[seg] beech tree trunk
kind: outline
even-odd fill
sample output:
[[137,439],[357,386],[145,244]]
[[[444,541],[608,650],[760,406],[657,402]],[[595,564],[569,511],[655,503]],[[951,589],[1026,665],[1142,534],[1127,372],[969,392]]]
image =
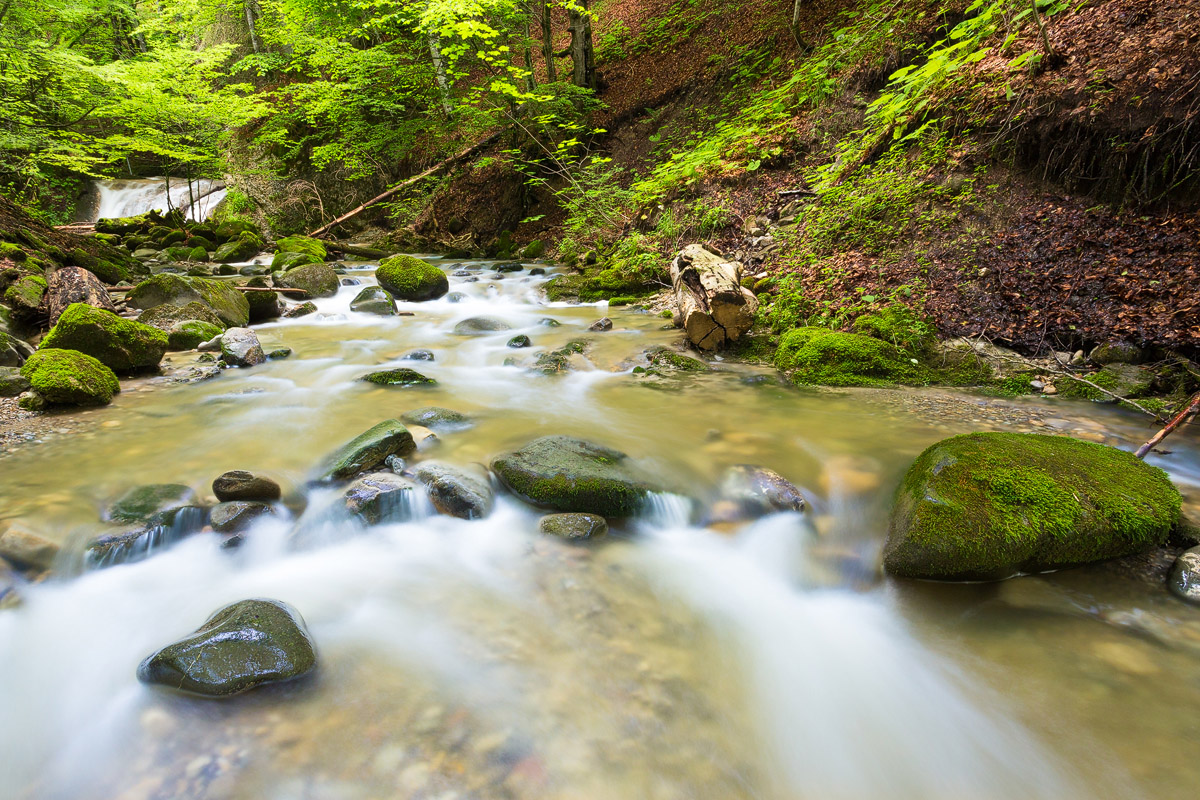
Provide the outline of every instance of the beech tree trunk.
[[245,16],[253,50],[256,54],[261,52],[261,43],[256,30],[256,21],[260,14],[256,0],[243,0]]
[[546,67],[547,83],[553,83],[557,81],[555,61],[555,54],[553,44],[552,15],[551,17],[552,6],[550,2],[542,3],[542,8],[540,17],[542,33],[542,52]]
[[427,38],[431,56],[435,68],[436,78],[439,88],[443,111],[449,117],[452,112],[448,80],[438,38],[436,32],[430,31]]
[[692,244],[684,248],[673,261],[671,268],[671,278],[678,310],[674,323],[683,328],[690,342],[701,350],[716,350],[727,346],[747,333],[753,324],[758,302],[754,294],[740,285],[742,267],[739,262],[728,260],[715,251],[702,245]]
[[74,303],[84,303],[91,306],[115,312],[115,307],[106,287],[93,273],[81,267],[64,267],[56,270],[50,275],[44,301],[49,318],[49,325],[53,326],[68,306]]
[[569,8],[570,26],[572,37],[570,48],[573,65],[573,84],[583,88],[595,89],[595,72],[589,0],[576,0],[576,4]]

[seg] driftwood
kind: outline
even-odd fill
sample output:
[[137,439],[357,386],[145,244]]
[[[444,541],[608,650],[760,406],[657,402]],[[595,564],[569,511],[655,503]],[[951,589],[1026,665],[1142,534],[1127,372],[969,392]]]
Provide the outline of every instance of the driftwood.
[[55,325],[65,309],[73,303],[82,303],[115,313],[115,306],[107,288],[92,272],[80,267],[65,267],[56,270],[50,275],[44,301],[50,327]]
[[1169,421],[1164,428],[1136,451],[1135,456],[1143,459],[1149,452],[1189,418],[1194,417],[1200,410],[1200,393],[1196,393],[1182,410]]
[[737,340],[749,331],[753,324],[758,302],[754,294],[740,285],[742,267],[739,262],[727,260],[713,250],[696,243],[684,248],[673,261],[671,268],[672,283],[679,312],[675,323],[683,328],[692,344],[703,350],[720,349]]
[[413,185],[476,154],[501,137],[499,132],[482,140],[471,147],[441,162],[427,170],[417,175],[402,181],[394,187],[339,217],[332,222],[309,233],[309,237],[316,238],[325,234],[338,225],[358,215],[368,208],[393,196]]

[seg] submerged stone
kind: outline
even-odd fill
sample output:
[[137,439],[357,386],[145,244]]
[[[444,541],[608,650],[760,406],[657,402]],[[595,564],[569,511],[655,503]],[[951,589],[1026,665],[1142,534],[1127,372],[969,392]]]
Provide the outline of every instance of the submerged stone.
[[364,376],[359,380],[383,386],[399,386],[404,387],[436,385],[437,381],[411,369],[405,368],[397,368],[395,369],[373,372]]
[[295,609],[277,600],[255,599],[237,602],[217,611],[193,634],[158,651],[145,659],[138,668],[138,677],[142,682],[162,685],[185,692],[211,697],[229,696],[266,684],[288,681],[310,673],[316,666],[315,648],[303,620]]
[[466,415],[448,408],[436,407],[426,407],[408,411],[401,415],[401,420],[408,424],[421,426],[435,430],[442,429],[459,429],[468,427],[472,424],[470,418]]
[[647,496],[654,488],[630,467],[626,454],[591,442],[564,436],[548,436],[533,441],[516,451],[497,457],[490,466],[507,488],[531,504],[564,512],[587,512],[609,517],[626,517],[636,514],[642,507]]
[[805,509],[805,500],[799,489],[777,472],[763,467],[748,465],[735,465],[726,471],[721,483],[721,494],[722,500],[733,504],[737,511],[738,517],[742,519],[754,518],[776,512],[799,512]]
[[0,528],[0,558],[21,568],[47,571],[52,568],[60,550],[60,546],[56,543],[35,534],[24,531]]
[[435,355],[432,350],[424,349],[418,349],[409,352],[402,357],[402,360],[425,361],[435,361]]
[[563,513],[544,516],[539,520],[538,527],[541,533],[570,541],[581,541],[605,537],[608,532],[608,523],[603,517],[594,514],[580,513]]
[[117,523],[170,523],[182,508],[197,508],[201,505],[196,494],[189,486],[178,484],[152,484],[132,488],[115,501],[108,509],[105,518],[109,521]]
[[913,463],[896,494],[884,557],[885,568],[896,576],[948,580],[995,579],[1068,567],[1134,554],[1165,541],[1179,519],[1181,498],[1165,473],[1122,450],[1066,437],[1029,434],[977,433],[949,438],[930,447]]
[[454,326],[454,333],[461,335],[482,335],[494,332],[510,330],[511,326],[502,320],[492,317],[473,317],[461,321]]
[[327,481],[348,479],[359,473],[380,467],[390,455],[406,456],[416,450],[416,445],[412,435],[399,420],[393,419],[377,424],[345,445],[327,458],[320,479]]

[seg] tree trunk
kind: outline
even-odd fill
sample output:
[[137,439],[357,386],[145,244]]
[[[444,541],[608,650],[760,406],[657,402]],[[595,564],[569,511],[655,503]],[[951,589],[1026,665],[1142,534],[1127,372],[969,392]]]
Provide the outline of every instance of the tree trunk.
[[524,31],[525,35],[524,50],[524,59],[527,72],[526,83],[526,92],[533,92],[537,85],[534,70],[531,42],[532,43],[529,19],[526,18]]
[[552,7],[551,3],[547,2],[542,5],[541,19],[542,39],[542,52],[546,67],[547,83],[553,83],[557,81],[553,40],[552,20],[551,13]]
[[245,16],[253,50],[257,54],[262,51],[261,43],[256,30],[256,19],[260,16],[260,12],[258,8],[256,0],[243,0]]
[[105,285],[91,272],[81,267],[66,267],[55,270],[50,276],[44,302],[49,316],[49,325],[53,326],[68,306],[74,303],[82,303],[116,313],[116,309]]
[[749,331],[753,324],[758,302],[754,294],[740,285],[741,264],[724,258],[712,250],[694,243],[684,248],[674,260],[671,267],[672,283],[678,308],[675,324],[683,328],[690,342],[701,350],[714,350],[722,348],[739,339]]
[[441,98],[441,102],[444,112],[448,117],[452,112],[448,80],[436,32],[430,31],[427,38],[431,56],[434,65]]
[[573,84],[582,88],[595,88],[595,72],[589,0],[577,0],[577,4],[569,8],[571,34],[572,38],[570,48],[573,65]]

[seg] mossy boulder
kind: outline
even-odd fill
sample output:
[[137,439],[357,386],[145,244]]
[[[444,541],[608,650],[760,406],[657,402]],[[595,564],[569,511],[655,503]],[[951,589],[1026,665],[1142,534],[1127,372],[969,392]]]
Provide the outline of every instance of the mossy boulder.
[[322,263],[301,266],[290,270],[277,281],[277,285],[282,288],[303,290],[305,298],[324,297],[330,297],[336,295],[340,284],[338,277],[332,266]]
[[359,473],[379,467],[391,455],[405,456],[417,449],[412,435],[399,420],[391,419],[379,423],[346,444],[328,457],[321,471],[321,479],[327,481],[348,479]]
[[200,344],[210,340],[222,334],[224,328],[199,320],[185,320],[174,324],[168,332],[168,350],[193,350]]
[[236,238],[221,245],[216,249],[212,260],[219,263],[226,263],[242,261],[248,261],[262,251],[264,244],[261,238],[255,233],[248,231],[243,231]]
[[272,292],[262,291],[260,292],[246,292],[245,297],[249,306],[250,323],[257,323],[279,318],[281,311],[278,292]]
[[896,576],[945,580],[986,580],[1064,568],[1133,554],[1164,542],[1179,519],[1181,497],[1165,473],[1122,450],[1070,438],[1035,434],[977,433],[949,438],[930,447],[911,466],[896,494],[884,557],[885,568]]
[[317,239],[303,236],[288,236],[276,242],[277,253],[305,253],[315,258],[317,262],[324,262],[328,256],[327,250],[323,242]]
[[40,347],[46,349],[74,350],[90,355],[113,370],[123,371],[147,368],[158,365],[168,347],[168,335],[157,328],[120,317],[109,311],[93,307],[84,303],[73,303],[64,310],[55,325],[43,340]]
[[682,372],[712,372],[712,367],[700,360],[669,349],[663,349],[652,353],[649,359],[651,364],[656,368]]
[[[1140,398],[1150,394],[1154,380],[1154,373],[1129,363],[1113,362],[1086,378],[1092,383],[1124,398]],[[1084,399],[1102,402],[1113,402],[1112,396],[1084,383],[1063,378],[1055,383],[1061,397]]]
[[119,382],[112,370],[93,357],[73,350],[39,349],[21,366],[21,373],[30,383],[33,391],[49,403],[87,406],[108,404],[119,390]]
[[148,223],[146,215],[122,218],[100,218],[95,224],[96,233],[111,234],[126,234],[146,230]]
[[416,302],[431,300],[444,296],[449,290],[448,278],[445,272],[430,263],[408,255],[395,255],[381,261],[376,273],[376,277],[380,285],[399,300]]
[[911,361],[911,357],[892,344],[866,335],[839,332],[817,327],[805,327],[790,331],[782,337],[775,359],[775,366],[782,371],[789,373],[794,383],[834,386],[876,386],[900,383],[922,383],[923,371]]
[[203,302],[193,301],[180,306],[167,304],[159,305],[142,312],[139,316],[137,321],[170,333],[178,323],[189,321],[200,321],[216,327],[221,331],[227,326],[210,306]]
[[4,292],[4,301],[13,311],[16,316],[23,319],[35,318],[47,288],[47,281],[39,275],[25,275],[16,279]]
[[542,240],[536,239],[528,244],[522,251],[522,257],[528,259],[536,259],[541,257],[545,252],[545,246]]
[[316,264],[323,263],[324,259],[304,252],[277,252],[273,258],[270,267],[271,271],[285,271],[309,264]]
[[359,380],[383,386],[396,386],[407,387],[436,385],[437,381],[411,369],[405,368],[396,368],[394,369],[373,372],[364,376]]
[[533,505],[563,512],[587,512],[609,517],[626,517],[639,513],[649,493],[655,490],[651,483],[633,469],[626,454],[594,443],[566,436],[549,436],[534,440],[516,451],[499,456],[492,461],[491,468],[509,490]]
[[363,288],[350,304],[350,309],[356,312],[388,316],[397,314],[395,302],[391,295],[380,286],[368,286]]
[[238,238],[243,233],[249,232],[258,235],[259,233],[257,226],[249,220],[236,218],[227,218],[215,229],[215,238],[226,241]]
[[296,610],[279,600],[253,599],[238,602],[218,610],[194,633],[151,654],[138,667],[137,674],[140,681],[208,697],[222,697],[237,694],[262,685],[294,680],[313,671],[317,665],[315,648],[302,618]]
[[594,514],[580,513],[550,514],[541,518],[538,523],[538,528],[541,533],[571,542],[581,542],[605,537],[608,532],[608,523],[603,517]]
[[19,367],[34,352],[34,348],[24,341],[0,330],[0,366]]
[[243,327],[249,323],[249,302],[230,284],[214,279],[190,277],[162,273],[151,277],[136,286],[127,297],[128,303],[135,308],[150,309],[163,305],[185,306],[193,302],[200,302],[210,307],[226,327]]
[[451,409],[440,407],[424,407],[405,412],[400,417],[403,422],[436,430],[448,430],[463,429],[471,427],[472,423],[469,417],[462,413]]

